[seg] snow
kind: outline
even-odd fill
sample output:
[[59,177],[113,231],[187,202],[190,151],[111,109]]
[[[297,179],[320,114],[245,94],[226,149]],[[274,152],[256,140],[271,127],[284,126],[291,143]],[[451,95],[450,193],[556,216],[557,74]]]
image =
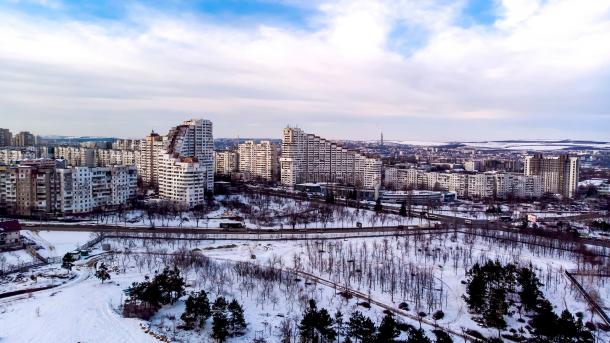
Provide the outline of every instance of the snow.
[[43,248],[37,252],[44,257],[51,257],[62,256],[69,251],[73,251],[83,244],[95,237],[95,234],[87,232],[74,232],[52,231],[46,231],[42,230],[38,231],[23,230],[21,234],[35,242],[39,246]]

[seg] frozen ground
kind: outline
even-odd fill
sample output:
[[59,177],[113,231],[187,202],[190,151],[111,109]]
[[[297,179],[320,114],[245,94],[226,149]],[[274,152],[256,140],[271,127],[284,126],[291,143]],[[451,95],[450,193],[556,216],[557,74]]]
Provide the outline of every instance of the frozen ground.
[[[590,320],[590,312],[584,302],[563,276],[564,269],[586,268],[587,264],[570,253],[520,244],[502,243],[460,234],[454,236],[450,234],[442,236],[421,235],[404,237],[343,239],[323,241],[283,241],[263,242],[241,241],[173,241],[129,239],[106,240],[118,254],[97,257],[113,267],[112,281],[102,284],[92,276],[90,267],[82,266],[74,270],[74,278],[51,290],[0,300],[0,322],[13,324],[0,332],[0,340],[9,342],[69,341],[104,342],[141,342],[154,341],[141,327],[149,322],[122,318],[117,309],[123,298],[123,290],[133,282],[143,280],[145,275],[151,275],[181,256],[204,256],[213,262],[202,267],[188,267],[183,269],[189,290],[202,289],[208,291],[211,300],[220,294],[230,299],[235,298],[243,304],[249,326],[246,335],[230,342],[249,342],[256,337],[264,337],[270,342],[277,341],[278,327],[285,319],[295,326],[308,299],[312,298],[332,313],[339,309],[347,316],[356,309],[361,311],[378,323],[382,316],[381,308],[373,306],[369,309],[359,306],[357,298],[347,300],[330,287],[290,277],[276,283],[238,274],[234,267],[236,262],[251,262],[260,266],[305,272],[367,294],[373,299],[396,308],[403,301],[409,304],[411,315],[421,310],[429,314],[440,308],[447,314],[438,324],[460,332],[462,328],[472,328],[488,336],[495,335],[495,331],[482,328],[472,321],[463,300],[465,270],[474,263],[494,259],[526,265],[532,264],[544,285],[543,291],[559,312],[565,308],[573,312],[583,311]],[[152,330],[175,340],[189,342],[209,341],[210,320],[203,331],[186,333],[176,328],[185,304],[182,300],[173,305],[164,307],[151,321]],[[610,287],[598,280],[592,281],[600,299],[610,299]],[[70,245],[69,238],[39,233],[45,239]],[[85,237],[76,235],[70,244],[77,245]],[[507,319],[510,326],[520,326],[513,317]],[[397,283],[393,289],[388,281],[396,275]],[[404,317],[405,321],[418,327],[417,321]]]

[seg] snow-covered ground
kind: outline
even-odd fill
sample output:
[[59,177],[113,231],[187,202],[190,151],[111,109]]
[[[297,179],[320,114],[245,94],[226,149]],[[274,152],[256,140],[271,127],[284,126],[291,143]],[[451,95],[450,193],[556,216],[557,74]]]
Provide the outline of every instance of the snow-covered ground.
[[[188,285],[187,291],[205,289],[212,300],[219,295],[236,299],[243,304],[249,326],[245,336],[232,339],[231,342],[251,342],[254,337],[262,337],[271,342],[277,341],[278,327],[283,320],[296,325],[307,301],[313,299],[332,313],[340,309],[346,317],[358,309],[378,323],[382,316],[382,308],[375,306],[368,309],[358,305],[360,298],[345,299],[334,289],[318,283],[306,281],[304,277],[289,277],[279,281],[268,281],[238,274],[234,267],[236,262],[250,262],[260,266],[308,273],[368,295],[373,299],[395,308],[402,302],[408,302],[412,316],[421,310],[429,314],[441,308],[447,315],[438,324],[461,333],[462,328],[474,329],[488,336],[496,335],[496,331],[482,328],[472,320],[463,301],[465,272],[473,263],[496,259],[504,263],[532,264],[544,286],[542,290],[558,312],[566,308],[573,312],[582,311],[590,320],[590,313],[585,303],[563,275],[564,270],[578,268],[577,256],[567,252],[459,234],[442,235],[419,235],[399,237],[342,239],[319,241],[176,241],[129,239],[109,239],[105,240],[117,254],[96,256],[112,267],[112,280],[103,284],[92,276],[92,270],[83,265],[73,270],[74,278],[55,288],[35,293],[30,297],[25,295],[0,300],[0,322],[12,324],[0,332],[0,338],[7,342],[67,341],[106,342],[146,342],[154,339],[141,328],[149,322],[124,318],[116,311],[123,300],[123,289],[172,263],[177,253],[184,256],[201,254],[212,261],[199,267],[187,267],[182,270]],[[202,332],[186,332],[176,329],[185,304],[183,300],[165,307],[151,319],[151,329],[172,339],[186,342],[209,341],[210,321]],[[75,235],[70,243],[68,236],[47,235],[38,233],[51,243],[64,242],[66,247],[82,243],[87,237]],[[610,299],[610,287],[596,280],[593,285],[600,299]],[[523,326],[512,317],[507,319],[510,327]],[[417,321],[403,316],[401,319],[417,327]],[[392,275],[396,276],[396,285],[391,286]],[[430,326],[424,326],[431,338]]]

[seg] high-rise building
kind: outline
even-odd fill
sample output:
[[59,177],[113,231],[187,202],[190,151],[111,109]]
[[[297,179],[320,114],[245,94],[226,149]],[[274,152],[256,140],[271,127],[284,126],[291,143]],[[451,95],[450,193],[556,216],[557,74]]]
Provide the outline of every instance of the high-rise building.
[[580,163],[578,157],[572,157],[566,154],[562,154],[558,156],[544,156],[541,154],[535,154],[532,156],[526,156],[524,170],[525,175],[538,175],[542,177],[543,181],[543,189],[545,193],[559,194],[565,197],[570,198],[574,197],[578,186]]
[[140,143],[140,153],[138,163],[137,162],[138,173],[145,185],[156,187],[158,185],[158,181],[159,162],[165,146],[164,144],[163,137],[153,131]]
[[10,130],[8,129],[0,128],[0,147],[7,146],[11,146],[12,144],[12,134]]
[[55,147],[54,155],[56,159],[62,159],[66,161],[66,165],[71,166],[95,167],[97,165],[96,154],[96,150],[91,148],[78,147],[66,146]]
[[282,154],[280,159],[281,177],[282,184],[290,186],[307,182],[329,182],[350,185],[360,188],[376,188],[381,182],[381,175],[382,163],[380,159],[367,156],[357,151],[347,149],[336,143],[312,134],[307,134],[302,129],[286,127],[283,132]]
[[14,135],[13,140],[13,145],[17,147],[23,147],[32,146],[36,145],[36,138],[34,135],[27,131],[23,131]]
[[234,151],[225,150],[221,151],[215,151],[215,174],[220,175],[230,175],[238,170],[239,164],[239,160],[238,153]]
[[269,181],[275,180],[277,175],[278,157],[277,148],[269,141],[262,141],[259,143],[250,140],[238,145],[239,163],[239,170],[245,178],[258,178]]
[[159,189],[160,196],[166,199],[185,204],[190,207],[202,204],[205,200],[205,192],[213,192],[214,180],[214,149],[212,129],[212,123],[208,120],[187,120],[182,124],[171,129],[166,139],[166,147],[160,158],[158,167]]

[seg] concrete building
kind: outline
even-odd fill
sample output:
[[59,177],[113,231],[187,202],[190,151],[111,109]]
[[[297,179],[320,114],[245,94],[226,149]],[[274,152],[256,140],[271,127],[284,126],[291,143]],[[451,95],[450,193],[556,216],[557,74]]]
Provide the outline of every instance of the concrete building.
[[11,146],[12,144],[12,134],[10,130],[9,129],[1,128],[0,129],[0,147]]
[[129,201],[134,198],[137,190],[137,172],[134,166],[117,166],[101,168],[77,167],[65,167],[54,160],[37,160],[23,162],[17,166],[0,168],[0,204],[10,214],[29,216],[36,215],[50,215],[87,213],[96,209],[109,208],[114,208],[120,205],[128,205]]
[[239,157],[238,153],[234,151],[225,150],[223,151],[215,151],[215,169],[214,173],[217,175],[230,175],[238,170],[239,166]]
[[276,179],[278,172],[277,168],[278,164],[278,155],[277,148],[269,141],[262,141],[258,144],[251,140],[238,145],[239,165],[239,171],[246,179],[257,178],[268,181],[272,181]]
[[36,145],[36,138],[34,135],[27,131],[23,131],[14,135],[13,140],[13,146],[19,147],[23,147],[32,146]]
[[112,144],[112,149],[119,150],[129,150],[133,151],[140,150],[140,145],[142,144],[143,140],[137,139],[116,139]]
[[287,127],[283,132],[282,154],[280,159],[281,177],[281,184],[293,187],[297,184],[309,182],[328,182],[354,186],[360,188],[376,188],[381,182],[382,163],[380,159],[369,157],[359,152],[347,149],[336,143],[312,134],[308,134],[300,129]]
[[20,233],[21,227],[17,220],[7,220],[5,221],[0,221],[0,251],[14,249],[18,248],[23,247],[23,243],[21,239]]
[[153,131],[140,143],[140,151],[138,163],[136,164],[139,176],[141,177],[144,184],[148,186],[157,187],[159,179],[159,163],[161,156],[165,149],[165,145],[163,137]]
[[524,175],[537,175],[542,177],[543,181],[543,191],[546,193],[559,194],[564,197],[569,198],[573,198],[576,193],[578,185],[580,164],[578,157],[572,157],[566,154],[562,154],[558,156],[544,156],[540,154],[525,157]]
[[459,197],[490,198],[494,197],[503,198],[511,197],[524,198],[535,198],[543,195],[542,179],[540,176],[501,172],[467,173],[432,172],[415,169],[401,169],[389,167],[385,169],[385,185],[389,188],[399,190],[417,189],[455,192]]
[[55,147],[54,153],[55,159],[61,159],[66,161],[66,165],[71,166],[97,167],[96,153],[96,150],[91,148],[78,147],[64,146]]
[[167,137],[166,149],[161,155],[158,168],[159,176],[159,195],[166,199],[185,204],[190,207],[202,204],[205,200],[205,192],[214,192],[214,152],[212,124],[209,120],[199,120],[187,120],[180,125],[171,129]]

